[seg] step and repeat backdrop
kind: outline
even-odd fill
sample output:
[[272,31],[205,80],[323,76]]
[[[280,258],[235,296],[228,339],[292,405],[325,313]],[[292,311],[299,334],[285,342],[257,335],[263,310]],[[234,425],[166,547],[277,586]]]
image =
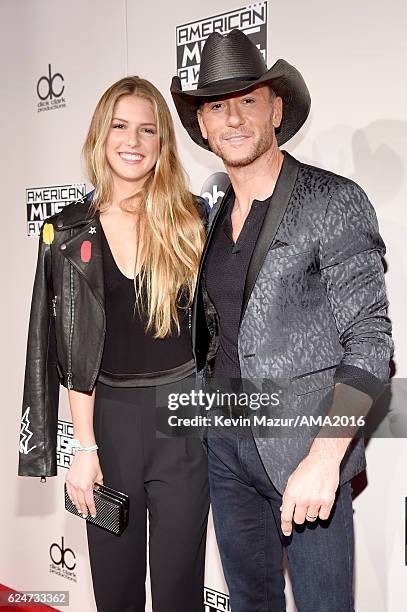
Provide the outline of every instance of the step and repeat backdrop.
[[[402,383],[407,371],[406,274],[406,227],[407,111],[404,63],[407,52],[405,29],[407,8],[402,2],[372,0],[329,2],[322,0],[267,0],[248,5],[238,0],[177,1],[153,0],[147,3],[136,0],[0,0],[1,91],[2,172],[2,295],[1,306],[2,346],[0,371],[2,388],[1,427],[0,582],[18,590],[69,590],[70,610],[95,611],[84,521],[64,511],[63,483],[73,455],[67,449],[72,427],[66,389],[61,387],[58,440],[58,476],[40,484],[40,479],[17,477],[21,407],[28,319],[40,228],[45,219],[91,189],[81,163],[81,150],[93,109],[104,90],[121,77],[135,73],[152,81],[162,91],[172,110],[177,129],[179,148],[193,191],[203,195],[211,207],[222,195],[229,181],[218,158],[194,145],[180,125],[169,91],[171,76],[178,74],[185,88],[196,86],[202,47],[208,35],[214,30],[225,33],[236,27],[248,34],[263,53],[269,67],[280,57],[300,68],[312,95],[312,112],[303,129],[284,147],[298,158],[348,176],[363,186],[375,207],[386,246],[386,275],[396,347],[393,369],[396,383],[375,408],[379,435],[370,440],[367,450],[368,472],[355,483],[356,570],[355,577],[356,609],[360,612],[400,612],[407,607],[406,523],[407,463],[406,439],[400,436],[400,424],[405,426],[407,386]],[[207,544],[205,603],[207,612],[230,611],[227,589],[222,573],[213,526],[210,519]],[[288,612],[296,611],[287,574]]]

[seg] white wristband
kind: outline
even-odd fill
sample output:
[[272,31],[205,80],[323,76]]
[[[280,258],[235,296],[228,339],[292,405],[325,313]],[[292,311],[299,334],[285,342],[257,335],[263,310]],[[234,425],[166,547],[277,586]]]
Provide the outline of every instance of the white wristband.
[[70,450],[74,448],[75,450],[84,451],[90,451],[97,450],[99,445],[95,444],[87,447],[82,446],[81,442],[77,439],[73,438],[73,439],[69,440],[67,444],[68,450]]

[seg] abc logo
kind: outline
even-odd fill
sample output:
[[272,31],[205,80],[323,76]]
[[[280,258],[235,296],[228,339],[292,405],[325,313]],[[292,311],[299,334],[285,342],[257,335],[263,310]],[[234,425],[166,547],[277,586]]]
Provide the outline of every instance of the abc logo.
[[226,190],[230,183],[230,180],[227,174],[223,172],[218,172],[211,175],[205,182],[202,188],[201,193],[201,197],[205,198],[211,208],[223,197]]
[[[55,565],[62,565],[63,568],[67,567],[66,568],[71,571],[76,567],[76,561],[72,565],[68,565],[67,558],[69,553],[75,560],[75,555],[72,549],[64,547],[64,539],[62,536],[62,546],[60,546],[56,543],[53,543],[50,547],[50,556],[52,560]],[[56,549],[56,552],[53,551]]]
[[[51,99],[61,97],[64,91],[64,85],[61,85],[64,81],[62,74],[58,73],[52,74],[51,67],[51,63],[48,66],[48,76],[43,76],[38,80],[37,85],[37,92],[39,99],[44,100]],[[59,85],[54,84],[58,80]],[[60,90],[55,88],[59,86]]]

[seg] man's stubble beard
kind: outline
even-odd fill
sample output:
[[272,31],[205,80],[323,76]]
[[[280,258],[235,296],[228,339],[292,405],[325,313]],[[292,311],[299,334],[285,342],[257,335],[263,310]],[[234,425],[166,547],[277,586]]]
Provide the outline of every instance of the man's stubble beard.
[[229,158],[222,148],[223,147],[217,145],[217,143],[208,138],[208,143],[210,148],[213,153],[220,157],[226,166],[237,168],[246,166],[252,163],[262,155],[271,149],[274,137],[274,129],[272,126],[270,129],[263,133],[257,141],[253,143],[252,149],[242,158]]

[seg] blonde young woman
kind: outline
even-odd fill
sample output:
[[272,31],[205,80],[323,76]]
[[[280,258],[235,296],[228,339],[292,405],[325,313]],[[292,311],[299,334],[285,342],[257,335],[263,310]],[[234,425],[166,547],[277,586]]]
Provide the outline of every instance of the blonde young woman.
[[149,559],[154,612],[203,612],[203,583],[207,514],[209,509],[206,454],[198,437],[157,438],[155,424],[156,388],[195,375],[190,334],[190,309],[205,233],[205,204],[189,192],[177,154],[172,119],[164,98],[149,81],[129,76],[112,85],[101,98],[94,113],[84,147],[84,157],[94,192],[48,219],[42,227],[29,330],[23,412],[24,430],[33,434],[29,445],[21,438],[19,475],[50,477],[56,474],[56,421],[57,390],[60,382],[68,388],[74,434],[79,446],[66,477],[68,495],[84,516],[96,514],[92,488],[98,481],[130,495],[130,522],[120,538],[88,522],[87,533],[95,598],[99,612],[142,612],[145,608],[147,513],[149,520]]

